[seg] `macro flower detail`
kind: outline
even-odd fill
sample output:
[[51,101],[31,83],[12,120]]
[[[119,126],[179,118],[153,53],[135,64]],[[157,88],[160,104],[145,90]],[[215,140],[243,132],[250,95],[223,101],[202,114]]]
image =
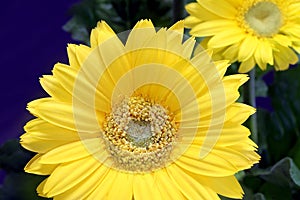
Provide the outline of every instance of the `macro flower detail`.
[[99,22],[96,28],[91,31],[90,46],[80,45],[68,45],[69,65],[58,63],[54,66],[53,75],[45,75],[40,80],[42,87],[51,96],[32,101],[28,105],[28,109],[36,118],[24,125],[25,132],[21,137],[21,144],[24,148],[37,153],[25,167],[25,172],[49,176],[38,186],[37,191],[40,196],[58,199],[183,199],[220,199],[219,195],[235,198],[242,198],[243,191],[234,175],[239,171],[249,168],[261,159],[256,152],[257,145],[249,139],[250,131],[242,125],[249,116],[255,112],[255,108],[236,102],[239,96],[238,88],[249,79],[243,74],[224,76],[229,61],[211,61],[211,50],[198,51],[194,54],[195,42],[194,38],[183,39],[184,21],[179,21],[168,29],[162,28],[157,31],[150,20],[140,20],[131,31],[116,35],[105,22]]
[[250,0],[244,1],[220,0],[216,1],[208,0],[198,0],[197,2],[186,5],[186,10],[190,15],[185,20],[185,26],[190,29],[190,34],[197,37],[206,37],[202,44],[208,48],[214,49],[214,58],[229,59],[232,63],[237,61],[241,63],[239,72],[244,73],[250,71],[256,64],[264,71],[268,64],[275,67],[275,70],[287,70],[290,64],[297,64],[298,58],[296,53],[300,53],[300,22],[298,14],[300,10],[300,0]]

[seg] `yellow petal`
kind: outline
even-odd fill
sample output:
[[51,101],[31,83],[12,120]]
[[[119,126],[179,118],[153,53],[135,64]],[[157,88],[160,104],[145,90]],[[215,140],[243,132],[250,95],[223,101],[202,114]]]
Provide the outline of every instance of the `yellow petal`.
[[70,189],[61,194],[58,194],[58,195],[53,198],[59,200],[74,199],[74,200],[81,199],[90,199],[89,196],[98,186],[101,182],[106,176],[106,175],[110,169],[102,165],[103,166],[100,166],[91,174],[82,181],[80,182],[82,183],[78,184]]
[[208,199],[220,199],[215,192],[213,192],[208,188],[207,188],[201,184],[189,175],[186,173],[180,168],[175,165],[170,165],[167,169],[169,175],[177,187],[177,189],[180,189],[181,191],[187,199],[207,200]]
[[240,43],[236,43],[230,46],[226,49],[225,48],[223,54],[225,58],[225,59],[229,59],[231,63],[233,63],[238,60],[239,44]]
[[43,189],[43,192],[49,196],[55,196],[64,192],[78,184],[81,184],[81,180],[82,181],[87,177],[93,174],[94,171],[98,169],[100,165],[99,161],[95,159],[92,157],[87,157],[87,158],[79,160],[75,161],[77,162],[72,162],[59,165],[49,177],[46,182]]
[[227,28],[231,29],[231,27],[236,27],[236,23],[234,21],[225,19],[217,19],[215,20],[205,21],[193,26],[190,32],[191,35],[199,37],[206,36],[210,36],[215,35],[223,31],[224,29],[224,27],[229,27]]
[[183,195],[179,189],[177,189],[175,183],[172,181],[167,172],[164,168],[156,173],[155,174],[155,179],[159,190],[162,196],[162,199],[170,199],[183,200],[185,199]]
[[194,16],[189,16],[184,19],[184,24],[186,28],[191,28],[195,26],[196,25],[201,22],[201,20]]
[[205,159],[200,159],[200,146],[197,147],[199,148],[194,147],[190,147],[182,156],[175,161],[176,165],[180,166],[181,168],[193,173],[201,175],[203,175],[215,177],[219,177],[232,175],[238,171],[238,169],[227,160],[225,160],[222,156],[215,153],[211,153],[204,158]]
[[[38,118],[28,122],[24,127],[24,129],[30,137],[31,136],[41,139],[42,140],[60,140],[73,141],[78,140],[80,139],[78,133],[74,131],[67,129],[62,128],[49,123],[39,118]],[[96,135],[88,134],[92,136]]]
[[261,53],[260,53],[262,57],[262,61],[271,65],[273,65],[273,60],[274,62],[273,55],[273,50],[271,45],[269,41],[267,40],[261,40],[263,41],[259,41],[261,42],[260,49]]
[[[97,119],[95,119],[94,110],[83,106],[77,106],[73,113],[74,106],[70,104],[60,102],[56,102],[49,98],[44,98],[33,101],[28,104],[28,110],[33,114],[54,125],[64,128],[80,132],[87,132],[94,133],[99,132],[100,128],[98,125]],[[74,119],[74,112],[76,115],[76,122]]]
[[133,177],[134,175],[128,173],[118,172],[117,175],[112,184],[111,190],[109,191],[107,195],[107,199],[112,200],[121,199],[128,200],[132,200],[133,196]]
[[278,70],[284,70],[288,69],[290,63],[291,64],[296,64],[298,61],[298,57],[295,52],[291,49],[287,47],[281,46],[275,46],[278,48],[279,52],[274,52],[275,62],[275,69]]
[[224,30],[217,35],[214,36],[209,40],[208,45],[209,48],[217,48],[226,46],[234,44],[239,42],[246,37],[243,31],[243,30],[238,27],[232,27],[232,28],[228,30]]
[[231,19],[235,19],[235,18],[237,14],[237,9],[235,8],[229,3],[225,0],[218,0],[218,5],[215,4],[217,3],[213,0],[197,0],[199,4],[208,10],[216,15],[220,16],[221,17]]
[[70,66],[75,69],[79,69],[80,68],[80,64],[77,59],[76,54],[76,49],[78,45],[72,44],[68,44],[67,51],[69,62]]
[[292,43],[289,37],[285,35],[281,34],[277,34],[273,36],[273,39],[279,44],[283,46],[288,47],[292,45]]
[[137,200],[154,200],[152,199],[163,200],[162,197],[162,196],[155,181],[153,173],[148,173],[144,174],[138,174],[134,176],[133,187],[134,199]]
[[98,45],[112,37],[116,36],[114,32],[110,27],[105,21],[102,21],[97,23],[97,27],[92,30],[91,33],[90,40],[91,46],[92,48],[96,48]]
[[82,141],[78,141],[67,144],[64,145],[56,148],[48,152],[41,156],[40,163],[47,164],[52,164],[65,163],[87,157],[93,157],[93,156],[96,152],[103,151],[103,147],[100,146],[101,143],[99,138],[95,138],[93,139],[89,139]]
[[[203,7],[201,4],[194,2],[193,2],[186,5],[185,8],[190,15],[194,16],[202,21],[203,20],[207,20],[216,19],[220,18],[220,17],[212,12],[211,12]],[[191,24],[187,24],[189,28],[190,25]]]
[[144,43],[154,36],[156,32],[152,23],[150,20],[142,20],[138,22],[137,23],[131,31],[126,42],[125,49],[128,51],[136,50],[142,47],[143,47]]
[[196,41],[194,38],[190,38],[186,40],[183,44],[183,50],[181,54],[182,57],[186,58],[190,58],[194,49],[194,48]]
[[48,75],[44,75],[43,78],[40,78],[40,82],[44,90],[52,97],[56,100],[66,102],[71,102],[72,98],[71,94],[66,90],[65,90],[55,77]]
[[[113,184],[116,179],[119,172],[112,169],[110,169],[106,175],[102,178],[101,179],[97,184],[97,185],[96,189],[92,191],[92,192],[88,197],[88,199],[107,199],[108,193],[113,192],[112,189]],[[109,199],[107,200],[112,200],[114,199]]]
[[236,101],[240,95],[239,96],[238,88],[250,79],[249,78],[247,75],[241,74],[236,74],[238,75],[233,75],[227,76],[223,78],[223,82],[225,90],[226,96],[226,105],[229,105]]
[[245,37],[245,38],[241,43],[239,50],[238,59],[240,61],[245,61],[252,57],[254,53],[257,46],[258,41],[257,37],[253,36],[247,36],[249,37]]
[[248,72],[255,67],[255,62],[254,57],[252,57],[247,60],[241,63],[239,68],[238,71],[240,73],[246,73]]
[[220,177],[204,177],[194,176],[195,178],[196,179],[202,182],[207,186],[213,190],[220,195],[232,198],[241,199],[243,196],[244,192],[239,183],[234,176]]
[[65,140],[41,140],[40,138],[30,137],[29,138],[28,135],[24,137],[22,135],[20,138],[20,144],[26,149],[31,151],[40,153],[44,153],[57,147],[66,144],[67,144],[71,141]]
[[86,59],[89,54],[90,53],[92,49],[90,47],[83,45],[81,45],[69,44],[67,49],[68,53],[69,62],[71,67],[76,70],[80,69],[81,66]]
[[55,165],[43,164],[39,163],[40,159],[40,155],[38,154],[37,154],[28,162],[24,169],[26,173],[32,173],[40,175],[48,175],[52,173],[55,169],[58,166],[54,164]]
[[232,123],[241,124],[245,122],[248,118],[251,115],[255,113],[255,108],[252,107],[245,104],[239,103],[234,103],[227,109],[226,114],[226,121],[230,121]]
[[[92,109],[96,108],[95,107],[93,103],[90,101],[94,102],[93,98],[95,98],[95,95],[100,96],[102,96],[97,88],[97,85],[100,77],[93,77],[98,80],[96,81],[91,82],[85,74],[82,74],[82,71],[78,72],[75,70],[66,66],[57,64],[54,68],[53,71],[54,77],[58,78],[57,79],[63,86],[68,92],[72,94],[72,98],[75,98],[83,103],[88,107]],[[107,81],[105,86],[109,85],[113,85],[112,81]],[[102,98],[101,100],[106,102],[106,104],[108,100],[107,96],[106,98]],[[92,59],[90,58],[90,56],[88,60]]]

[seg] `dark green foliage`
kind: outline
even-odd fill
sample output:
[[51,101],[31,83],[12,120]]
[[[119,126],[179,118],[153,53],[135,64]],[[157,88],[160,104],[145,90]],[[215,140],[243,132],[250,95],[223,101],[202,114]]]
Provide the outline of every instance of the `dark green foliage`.
[[11,140],[8,141],[0,147],[0,168],[6,172],[6,176],[3,185],[0,186],[0,200],[40,200],[45,198],[38,197],[36,190],[37,185],[46,177],[35,175],[29,174],[24,172],[24,167],[26,164],[34,154],[23,149],[20,145],[18,140]]
[[159,27],[164,26],[170,26],[172,21],[171,14],[171,1],[169,0],[99,0],[85,0],[73,6],[70,13],[74,16],[63,27],[66,31],[72,34],[73,39],[89,44],[89,36],[91,29],[95,27],[98,21],[105,20],[112,28],[117,33],[131,29],[135,25],[138,20],[143,19],[151,19],[155,26]]

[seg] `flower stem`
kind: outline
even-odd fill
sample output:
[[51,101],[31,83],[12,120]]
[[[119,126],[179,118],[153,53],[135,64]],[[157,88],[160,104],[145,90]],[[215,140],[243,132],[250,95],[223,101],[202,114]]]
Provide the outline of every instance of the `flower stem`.
[[182,19],[183,18],[184,4],[183,0],[173,0],[173,9],[172,7],[173,13],[173,21],[174,23]]
[[[245,84],[244,98],[244,102],[247,104],[251,105],[252,107],[256,108],[256,101],[255,82],[255,68],[253,68],[249,73],[250,80]],[[257,123],[257,115],[255,112],[250,118],[249,128],[251,131],[251,136],[252,140],[256,143],[258,142]]]

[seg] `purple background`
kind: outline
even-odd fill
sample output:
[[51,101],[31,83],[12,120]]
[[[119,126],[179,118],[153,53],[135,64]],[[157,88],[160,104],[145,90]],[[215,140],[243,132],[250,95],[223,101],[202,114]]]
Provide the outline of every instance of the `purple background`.
[[[28,120],[33,118],[26,109],[26,104],[32,100],[46,95],[39,83],[39,78],[44,74],[50,74],[53,66],[56,62],[67,62],[66,45],[73,42],[69,33],[62,30],[62,26],[71,18],[68,14],[68,10],[74,3],[80,0],[53,0],[49,1],[33,0],[29,1],[19,0],[11,0],[1,4],[0,19],[1,25],[0,34],[1,42],[0,59],[1,63],[0,84],[0,146],[9,139],[14,138],[18,138],[23,132],[23,127]],[[0,183],[2,183],[4,178],[4,171],[0,169]]]
[[73,43],[69,34],[62,30],[62,27],[70,18],[67,11],[77,1],[73,0],[55,0],[47,1],[33,0],[29,1],[14,0],[2,2],[0,15],[1,23],[1,29],[0,33],[1,39],[1,51],[0,55],[1,65],[0,89],[1,93],[0,120],[0,144],[3,144],[7,139],[14,138],[18,138],[23,132],[23,126],[32,116],[26,111],[26,104],[30,101],[46,95],[39,84],[39,78],[44,74],[51,74],[51,69],[56,62],[67,62],[67,58],[66,49],[67,43]]

